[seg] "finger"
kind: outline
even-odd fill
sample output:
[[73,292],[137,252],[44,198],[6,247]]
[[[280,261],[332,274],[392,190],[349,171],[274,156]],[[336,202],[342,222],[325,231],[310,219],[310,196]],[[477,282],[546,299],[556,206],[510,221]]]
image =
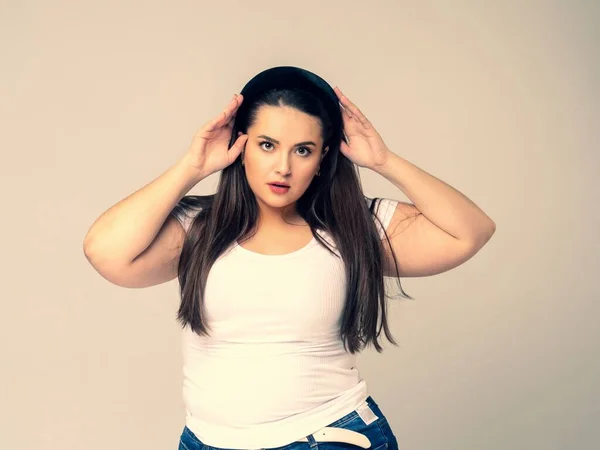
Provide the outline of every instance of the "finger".
[[235,95],[234,96],[230,102],[226,107],[219,117],[220,121],[225,124],[228,123],[235,114],[236,111],[239,106],[239,104]]
[[341,141],[340,146],[340,150],[346,157],[350,152],[350,148],[348,144],[347,144],[343,141]]
[[368,119],[364,115],[357,106],[353,103],[342,93],[340,89],[336,86],[335,90],[338,95],[340,102],[343,106],[346,111],[350,111],[351,114],[349,114],[350,117],[354,117],[360,122],[364,125],[368,125],[369,123]]
[[243,97],[238,94],[234,95],[233,104],[228,105],[225,112],[225,118],[222,120],[227,120],[227,125],[231,124],[235,121],[236,114],[243,101]]
[[349,121],[351,118],[350,112],[345,109],[341,103],[338,103],[340,109],[340,113],[341,113],[344,126],[348,126],[349,125]]
[[342,139],[344,142],[349,144],[350,143],[350,139],[348,135],[346,133],[345,128],[343,131],[343,139]]
[[337,86],[334,87],[334,92],[335,92],[338,98],[341,102],[341,98],[343,94],[341,92],[340,88]]
[[357,131],[357,127],[364,127],[349,110],[343,108],[342,116],[343,126],[344,132],[350,131],[355,132]]
[[223,111],[216,117],[209,122],[206,127],[206,131],[214,131],[215,129],[229,124],[230,121],[235,117],[235,113],[241,104],[242,98],[244,98],[240,95],[234,95],[230,102]]
[[351,118],[352,119],[358,120],[355,115],[352,112],[347,105],[342,105],[344,104],[340,103],[340,108],[342,112],[343,119],[349,122]]
[[350,110],[349,110],[341,105],[340,104],[340,108],[344,116],[350,119],[351,117],[352,119],[353,115]]
[[230,128],[233,127],[235,120],[236,116],[235,112],[234,114],[232,114],[228,122],[227,121],[226,127]]
[[245,145],[247,140],[248,135],[243,135],[238,137],[233,145],[228,151],[228,155],[230,164],[238,158],[244,148]]

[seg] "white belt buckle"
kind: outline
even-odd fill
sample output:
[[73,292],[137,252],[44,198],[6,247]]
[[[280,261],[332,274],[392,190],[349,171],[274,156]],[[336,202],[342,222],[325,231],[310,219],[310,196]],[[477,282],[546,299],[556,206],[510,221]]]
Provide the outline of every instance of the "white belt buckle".
[[[312,434],[316,442],[343,442],[359,446],[366,449],[371,446],[370,440],[364,435],[355,431],[334,427],[325,427]],[[308,442],[308,438],[305,437],[298,440],[298,442]]]

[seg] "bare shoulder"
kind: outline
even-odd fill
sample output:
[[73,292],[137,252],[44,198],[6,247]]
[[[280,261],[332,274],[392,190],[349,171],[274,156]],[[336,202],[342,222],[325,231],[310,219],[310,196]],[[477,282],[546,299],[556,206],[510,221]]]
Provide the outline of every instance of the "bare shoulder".
[[[384,241],[385,260],[384,267],[384,275],[392,277],[420,277],[429,276],[445,272],[461,265],[477,253],[478,249],[459,240],[447,233],[432,222],[417,209],[415,205],[398,201],[386,231],[390,240],[391,246],[395,254],[395,259],[388,246]],[[398,265],[398,272],[395,270]]]

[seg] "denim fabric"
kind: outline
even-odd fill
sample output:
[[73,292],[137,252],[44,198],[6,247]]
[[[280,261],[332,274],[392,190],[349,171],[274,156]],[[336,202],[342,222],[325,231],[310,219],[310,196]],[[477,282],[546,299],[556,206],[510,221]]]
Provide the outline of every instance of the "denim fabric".
[[[397,440],[386,418],[374,400],[369,396],[366,401],[372,411],[379,418],[368,425],[364,421],[356,410],[326,426],[348,429],[365,435],[371,441],[371,446],[369,450],[398,450],[398,445]],[[309,442],[295,442],[279,447],[268,450],[354,450],[361,449],[361,447],[342,442],[316,442],[312,436],[307,436]],[[187,426],[185,426],[181,435],[178,450],[229,450],[206,445],[199,440]]]

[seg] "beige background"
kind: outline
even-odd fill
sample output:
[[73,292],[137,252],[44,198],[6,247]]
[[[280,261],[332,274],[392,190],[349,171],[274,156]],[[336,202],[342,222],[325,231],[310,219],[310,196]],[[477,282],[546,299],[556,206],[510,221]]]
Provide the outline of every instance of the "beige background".
[[[358,365],[399,439],[401,450],[591,449],[600,448],[600,381],[599,194],[600,8],[595,1],[422,2],[274,1],[109,1],[97,2],[1,1],[0,144],[2,151],[2,313],[0,317],[0,449],[175,449],[182,426],[180,330],[174,319],[178,302],[176,281],[142,291],[119,288],[102,279],[85,260],[81,241],[94,219],[108,207],[162,173],[185,152],[197,127],[218,113],[252,75],[272,65],[289,64],[311,69],[342,89],[371,119],[393,151],[461,190],[495,220],[498,230],[488,245],[465,265],[436,277],[404,280],[404,288],[418,300],[394,302],[390,324],[401,347],[362,353]],[[366,194],[405,200],[400,191],[374,172],[360,170]],[[215,192],[215,174],[193,190],[194,194]]]

